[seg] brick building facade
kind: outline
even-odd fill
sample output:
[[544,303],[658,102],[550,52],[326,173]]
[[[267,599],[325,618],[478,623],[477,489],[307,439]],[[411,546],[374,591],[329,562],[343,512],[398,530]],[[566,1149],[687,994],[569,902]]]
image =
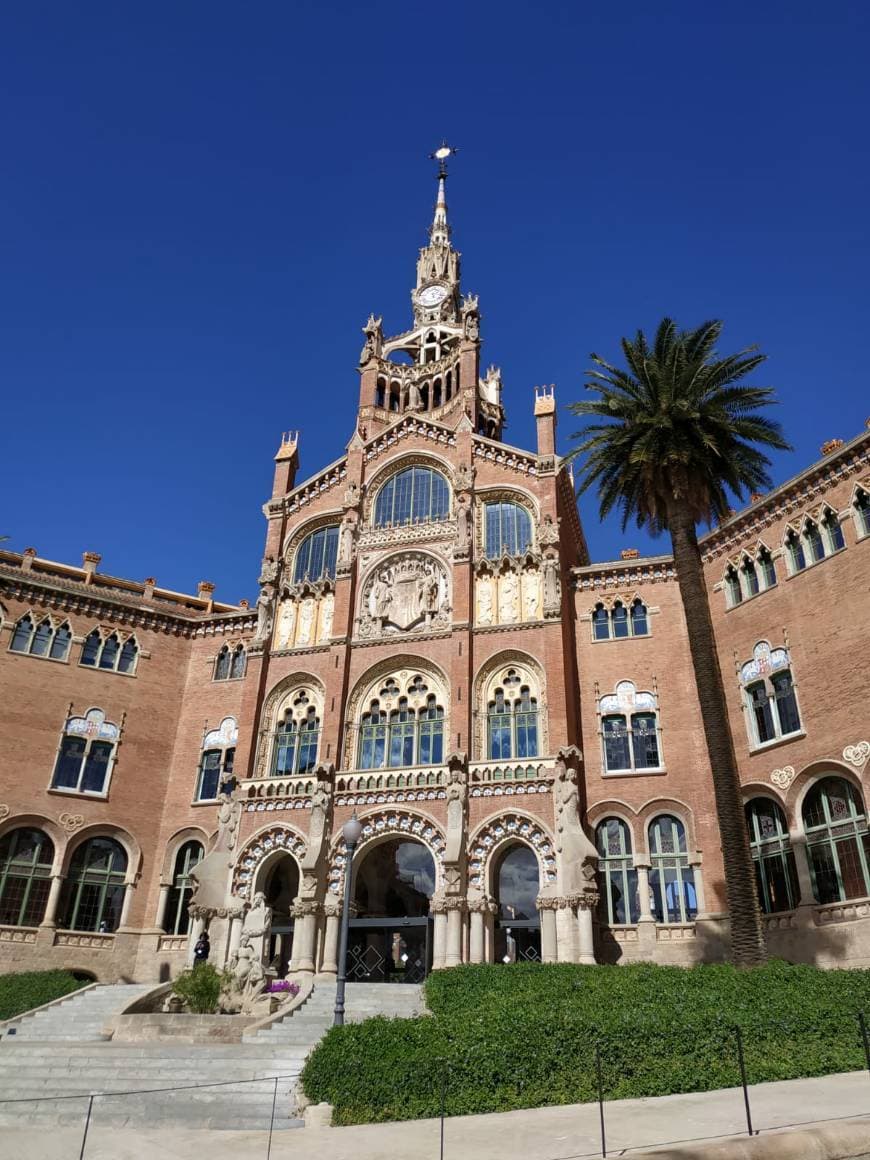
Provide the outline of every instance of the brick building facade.
[[[104,575],[90,552],[80,568],[0,550],[0,709],[7,759],[0,776],[0,964],[4,970],[64,965],[104,979],[163,979],[183,967],[197,931],[208,926],[215,961],[249,945],[275,972],[335,972],[345,857],[340,828],[355,810],[365,828],[357,856],[348,967],[352,978],[410,978],[463,961],[693,961],[721,958],[728,934],[714,801],[679,594],[668,556],[590,563],[568,472],[556,452],[553,389],[536,390],[537,448],[529,452],[504,443],[500,371],[481,368],[478,299],[460,294],[459,255],[451,246],[442,176],[428,245],[419,252],[411,329],[392,338],[370,317],[360,361],[360,401],[353,434],[341,459],[297,485],[298,438],[286,435],[277,453],[256,607],[217,604],[209,583],[190,596]],[[870,775],[870,726],[865,705],[870,577],[870,433],[825,447],[820,461],[706,535],[702,544],[770,949],[791,960],[870,965],[870,859],[864,779]]]

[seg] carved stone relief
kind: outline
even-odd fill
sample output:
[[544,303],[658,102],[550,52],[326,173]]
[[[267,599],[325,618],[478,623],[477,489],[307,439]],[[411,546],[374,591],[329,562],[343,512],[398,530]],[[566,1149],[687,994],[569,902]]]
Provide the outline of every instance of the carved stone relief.
[[331,638],[334,614],[334,593],[332,580],[326,579],[314,583],[306,582],[284,588],[276,613],[273,647],[277,650],[309,647],[326,642]]
[[476,623],[480,625],[507,624],[540,620],[544,613],[541,570],[535,556],[531,553],[524,558],[506,559],[499,565],[485,561],[478,565],[475,586]]
[[445,627],[449,624],[450,604],[449,578],[445,566],[432,556],[417,552],[406,552],[384,559],[372,572],[363,588],[358,625],[358,636],[365,638],[409,632],[420,632]]

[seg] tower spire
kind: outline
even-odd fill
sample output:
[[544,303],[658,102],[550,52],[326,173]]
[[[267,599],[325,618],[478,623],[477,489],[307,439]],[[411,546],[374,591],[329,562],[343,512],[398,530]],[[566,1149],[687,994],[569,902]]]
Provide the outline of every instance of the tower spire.
[[450,230],[447,219],[446,186],[446,181],[448,174],[446,162],[448,157],[456,153],[457,149],[442,142],[441,146],[430,155],[430,159],[435,159],[439,162],[438,177],[438,189],[432,226],[430,228],[430,244],[449,247]]

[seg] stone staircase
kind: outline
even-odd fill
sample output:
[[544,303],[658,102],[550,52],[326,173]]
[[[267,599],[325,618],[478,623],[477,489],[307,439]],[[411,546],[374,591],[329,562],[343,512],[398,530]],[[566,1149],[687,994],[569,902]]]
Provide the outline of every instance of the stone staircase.
[[[335,999],[335,982],[316,984],[310,997],[301,1008],[265,1029],[255,1033],[245,1042],[296,1045],[315,1044],[332,1025]],[[346,989],[346,1022],[356,1022],[375,1016],[410,1018],[427,1013],[421,986],[409,984],[386,984],[348,983]]]
[[153,989],[153,985],[116,984],[94,986],[83,992],[74,992],[63,1000],[33,1014],[25,1014],[18,1020],[9,1022],[3,1033],[3,1039],[20,1041],[102,1041],[104,1025],[127,1004]]
[[[43,1012],[21,1018],[14,1035],[4,1034],[0,1047],[0,1127],[33,1125],[68,1126],[83,1125],[90,1093],[107,1093],[94,1099],[91,1123],[95,1126],[168,1127],[227,1129],[266,1129],[269,1125],[275,1091],[274,1078],[279,1077],[274,1127],[283,1129],[303,1126],[296,1114],[295,1094],[298,1078],[308,1053],[332,1023],[335,983],[316,984],[310,998],[296,1013],[236,1044],[115,1043],[101,1039],[102,1026],[121,1008],[149,988],[120,985],[93,988]],[[349,984],[347,988],[347,1021],[378,1015],[413,1016],[425,1011],[420,986]],[[184,1091],[198,1084],[226,1085]]]

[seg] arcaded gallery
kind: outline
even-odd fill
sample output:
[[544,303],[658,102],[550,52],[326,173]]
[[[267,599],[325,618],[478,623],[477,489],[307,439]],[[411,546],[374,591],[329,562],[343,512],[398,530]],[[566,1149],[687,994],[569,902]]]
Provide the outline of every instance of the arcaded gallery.
[[[229,961],[247,928],[265,968],[274,975],[336,973],[347,854],[341,828],[355,811],[363,828],[356,852],[346,968],[351,981],[411,982],[461,962],[693,962],[724,957],[728,920],[713,792],[680,597],[670,556],[642,557],[628,545],[616,561],[590,562],[568,469],[556,451],[557,402],[553,388],[529,388],[538,444],[527,450],[505,442],[501,371],[482,364],[479,300],[460,289],[460,255],[451,243],[444,178],[440,176],[428,242],[418,253],[410,329],[392,337],[370,316],[357,370],[360,398],[333,463],[298,481],[304,431],[279,438],[267,523],[256,604],[221,604],[207,581],[192,595],[103,574],[95,551],[74,565],[43,559],[36,550],[0,551],[0,714],[6,753],[0,788],[0,970],[67,966],[103,981],[167,979],[184,967],[200,930],[209,929],[213,962]],[[867,817],[870,741],[867,706],[870,587],[870,430],[847,441],[831,437],[813,464],[703,536],[701,545],[745,798],[746,821],[770,953],[794,961],[870,967],[870,840]]]

